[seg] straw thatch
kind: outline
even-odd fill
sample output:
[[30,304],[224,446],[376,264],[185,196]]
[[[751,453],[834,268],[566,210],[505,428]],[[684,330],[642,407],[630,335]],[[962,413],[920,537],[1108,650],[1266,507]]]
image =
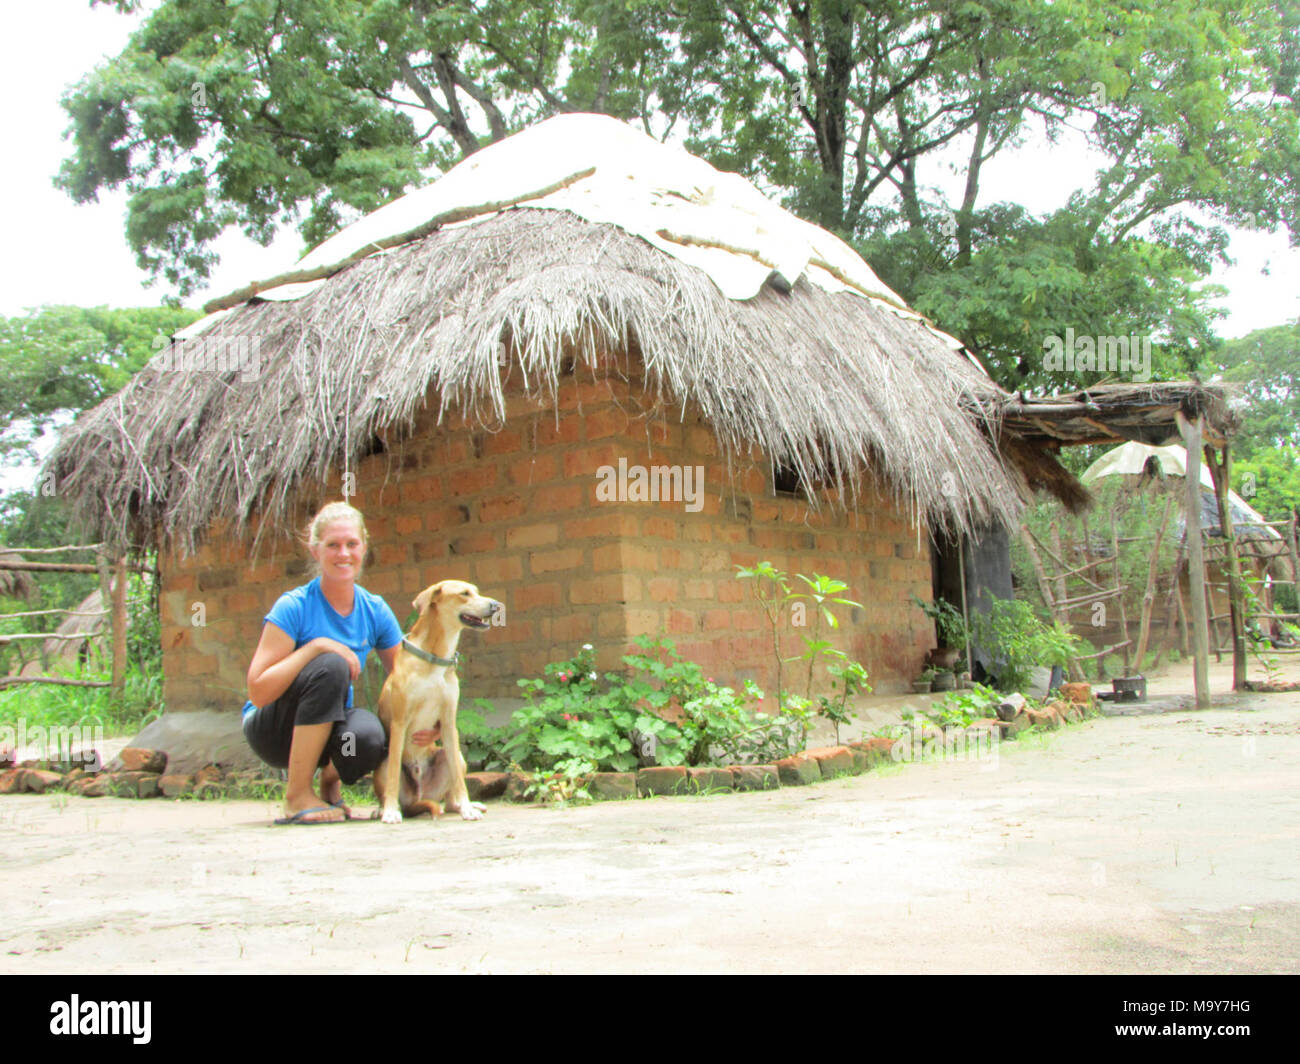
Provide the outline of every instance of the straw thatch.
[[[8,569],[0,568],[0,596],[29,600],[34,596],[36,586],[30,572],[19,569]],[[24,562],[29,560],[16,551],[0,549],[0,560],[12,562]]]
[[834,483],[851,505],[861,472],[867,465],[917,517],[958,529],[1016,520],[1029,480],[999,457],[989,413],[1004,397],[988,377],[924,326],[854,294],[831,294],[802,280],[787,292],[768,284],[753,300],[726,300],[709,278],[612,225],[588,223],[564,211],[520,208],[439,232],[353,263],[299,301],[244,303],[203,334],[210,347],[241,338],[261,358],[260,374],[244,366],[219,373],[161,368],[166,351],[121,391],[68,428],[50,462],[61,493],[99,537],[121,547],[153,528],[190,550],[216,517],[238,528],[260,513],[258,536],[288,524],[297,487],[320,483],[365,452],[376,434],[410,425],[426,403],[492,428],[505,415],[504,389],[521,381],[530,395],[554,398],[565,358],[576,358],[581,372],[618,372],[643,381],[648,397],[678,414],[692,406],[713,426],[728,458],[755,444],[811,482]]

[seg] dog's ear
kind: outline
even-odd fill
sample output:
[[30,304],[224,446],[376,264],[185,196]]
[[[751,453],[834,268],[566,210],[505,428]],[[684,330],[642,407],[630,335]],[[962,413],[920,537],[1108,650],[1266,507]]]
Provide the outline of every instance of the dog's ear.
[[412,605],[421,615],[425,612],[431,601],[441,593],[441,588],[437,585],[433,585],[423,590],[413,601]]

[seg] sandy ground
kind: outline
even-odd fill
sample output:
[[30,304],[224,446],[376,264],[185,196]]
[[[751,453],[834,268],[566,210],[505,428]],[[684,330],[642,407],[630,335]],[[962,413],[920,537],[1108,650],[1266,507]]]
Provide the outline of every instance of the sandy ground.
[[[997,749],[995,758],[910,763],[859,777],[769,793],[611,803],[562,810],[492,804],[485,820],[278,828],[269,803],[117,800],[25,795],[0,798],[0,972],[1026,972],[1117,973],[1297,972],[1300,957],[1300,694],[1251,696],[1221,708],[1100,719]],[[1191,691],[1190,670],[1183,666],[1152,686],[1153,695]],[[1227,669],[1211,669],[1216,693],[1231,687]]]

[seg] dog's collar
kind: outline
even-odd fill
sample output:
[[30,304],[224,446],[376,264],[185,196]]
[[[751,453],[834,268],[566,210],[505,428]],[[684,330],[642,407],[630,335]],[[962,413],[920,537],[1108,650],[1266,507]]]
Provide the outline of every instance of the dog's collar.
[[432,664],[444,666],[454,667],[458,664],[460,657],[459,651],[455,653],[452,658],[448,659],[440,657],[412,644],[409,640],[403,638],[401,646],[407,651],[419,658]]

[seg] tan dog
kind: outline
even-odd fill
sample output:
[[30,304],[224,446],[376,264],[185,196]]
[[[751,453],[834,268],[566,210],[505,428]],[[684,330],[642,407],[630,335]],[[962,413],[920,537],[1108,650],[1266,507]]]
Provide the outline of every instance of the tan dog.
[[[475,586],[459,580],[444,580],[423,590],[412,603],[420,615],[403,642],[395,666],[382,687],[377,714],[388,735],[388,756],[373,775],[383,823],[400,823],[404,817],[424,812],[440,816],[443,802],[467,820],[479,819],[486,807],[469,800],[465,782],[466,763],[461,753],[456,723],[459,689],[455,666],[459,636],[465,628],[484,630],[503,608],[500,602],[481,596]],[[442,750],[430,744],[417,747],[411,736],[421,732],[441,733]]]

